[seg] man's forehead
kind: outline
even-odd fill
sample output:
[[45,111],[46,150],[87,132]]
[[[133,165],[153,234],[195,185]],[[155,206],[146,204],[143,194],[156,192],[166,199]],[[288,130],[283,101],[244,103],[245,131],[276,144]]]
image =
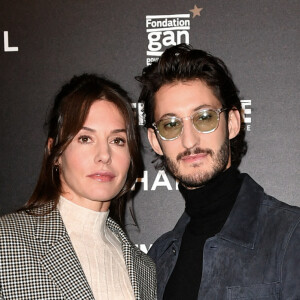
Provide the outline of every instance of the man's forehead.
[[215,96],[211,88],[206,85],[203,81],[195,79],[197,80],[183,81],[178,81],[170,83],[164,85],[156,92],[154,100],[154,113],[155,119],[160,118],[165,115],[186,116],[187,113],[192,113],[197,110],[203,108],[212,108],[216,109],[221,107],[221,103]]

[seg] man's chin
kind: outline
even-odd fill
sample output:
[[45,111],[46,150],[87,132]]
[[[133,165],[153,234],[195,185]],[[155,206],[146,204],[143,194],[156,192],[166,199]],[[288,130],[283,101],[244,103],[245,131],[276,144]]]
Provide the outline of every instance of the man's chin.
[[207,172],[209,173],[204,173],[200,175],[199,174],[185,174],[187,175],[181,174],[176,176],[176,179],[184,186],[188,188],[195,188],[200,187],[204,185],[211,180],[214,176],[214,174]]

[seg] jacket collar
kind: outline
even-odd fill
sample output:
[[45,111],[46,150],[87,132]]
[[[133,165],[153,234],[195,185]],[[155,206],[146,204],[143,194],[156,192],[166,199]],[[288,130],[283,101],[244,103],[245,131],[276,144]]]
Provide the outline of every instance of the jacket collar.
[[184,233],[185,229],[187,225],[190,221],[190,216],[185,212],[184,212],[178,221],[174,228],[172,232],[172,241],[181,239]]
[[36,209],[34,209],[33,213],[36,218],[36,222],[35,233],[37,239],[50,245],[51,245],[66,236],[67,232],[60,215],[57,209],[52,210],[52,203],[48,203],[43,206]]
[[[264,198],[264,193],[263,188],[259,185],[247,174],[241,174],[243,177],[243,182],[235,203],[231,212],[221,231],[216,235],[220,238],[228,241],[245,248],[254,249],[255,245],[258,227],[261,200]],[[187,213],[184,212],[172,232],[171,237],[171,242],[176,240],[181,241],[185,228],[189,222],[190,218]]]
[[254,181],[250,176],[246,174],[242,174],[243,178],[244,177],[242,185],[235,204],[230,214],[221,231],[217,236],[221,238],[246,248],[254,249],[259,225],[259,218],[261,201],[265,196],[263,188]]
[[124,232],[121,228],[112,218],[108,217],[106,222],[107,226],[115,235],[121,243],[124,260],[127,268],[129,277],[134,293],[136,299],[141,299],[140,294],[140,285],[139,287],[140,281],[137,275],[137,270],[139,263],[142,254],[140,250],[135,248],[129,240]]
[[110,217],[108,217],[106,223],[107,227],[113,232],[122,244],[130,244],[131,246],[131,242],[128,239],[126,235],[119,225]]
[[128,272],[129,276],[136,300],[147,299],[156,299],[156,275],[155,266],[152,260],[147,256],[139,249],[133,245],[119,225],[112,219],[109,216],[107,219],[107,226],[116,236],[120,240],[122,247],[123,255]]
[[35,232],[37,241],[39,241],[43,250],[40,253],[40,261],[47,273],[52,277],[54,282],[62,292],[67,299],[94,299],[93,295],[79,261],[76,255],[60,215],[57,209],[52,210],[51,212],[45,215],[40,215],[51,210],[51,203],[44,206],[35,210],[36,218],[36,225]]

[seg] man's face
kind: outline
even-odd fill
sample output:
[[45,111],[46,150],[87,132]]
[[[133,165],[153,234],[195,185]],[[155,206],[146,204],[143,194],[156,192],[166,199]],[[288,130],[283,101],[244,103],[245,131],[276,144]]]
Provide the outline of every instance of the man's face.
[[[238,111],[232,109],[229,113],[228,125],[225,116],[225,112],[220,113],[220,119],[219,124],[216,130],[210,133],[203,133],[199,132],[194,128],[191,119],[183,119],[183,132],[178,138],[170,141],[163,140],[158,134],[156,135],[153,129],[148,129],[148,137],[153,149],[160,155],[164,155],[168,169],[181,183],[187,187],[198,187],[204,184],[221,172],[230,167],[231,163],[229,140],[238,134],[240,118]],[[207,108],[218,109],[223,107],[220,102],[214,95],[211,89],[203,82],[199,80],[191,80],[193,81],[177,82],[162,86],[157,92],[155,96],[155,106],[154,117],[156,122],[167,115],[182,118],[190,116],[197,110]]]

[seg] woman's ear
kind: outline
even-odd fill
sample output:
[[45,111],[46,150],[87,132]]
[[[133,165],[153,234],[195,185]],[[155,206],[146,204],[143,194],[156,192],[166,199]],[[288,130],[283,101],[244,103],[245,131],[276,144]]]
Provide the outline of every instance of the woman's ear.
[[229,111],[228,120],[228,125],[229,139],[233,139],[234,138],[239,134],[241,126],[241,117],[240,113],[237,109],[233,109]]
[[48,151],[50,155],[52,149],[53,143],[53,138],[48,138],[47,145]]
[[[54,141],[53,138],[48,138],[47,145],[48,152],[49,156],[51,154]],[[61,164],[61,156],[59,156],[59,158],[55,161],[55,165],[60,166]]]
[[162,156],[163,155],[163,151],[162,150],[156,134],[154,130],[152,128],[148,128],[148,138],[149,142],[151,145],[153,149],[157,154]]

